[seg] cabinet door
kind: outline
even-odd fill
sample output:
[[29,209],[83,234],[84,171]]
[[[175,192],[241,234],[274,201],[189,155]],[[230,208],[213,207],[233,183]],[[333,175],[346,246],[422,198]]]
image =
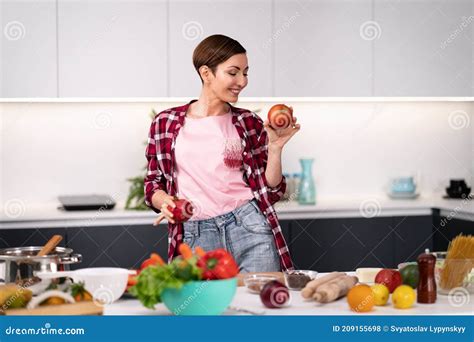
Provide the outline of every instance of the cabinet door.
[[274,96],[372,96],[372,42],[360,36],[360,26],[371,19],[371,0],[353,1],[308,0],[300,1],[274,1],[274,23],[271,40],[268,44],[274,51],[275,65],[274,72],[275,86]]
[[279,222],[281,227],[283,236],[288,245],[291,240],[291,221],[287,220],[280,220]]
[[170,96],[185,96],[198,97],[201,90],[201,82],[192,62],[192,55],[195,48],[202,39],[214,34],[224,34],[239,41],[247,51],[249,63],[248,86],[240,95],[245,96],[271,96],[272,72],[272,48],[266,45],[267,40],[271,38],[271,0],[224,1],[206,0],[170,1],[170,25],[169,40]]
[[434,251],[447,251],[448,246],[450,241],[460,234],[467,235],[474,235],[474,221],[461,220],[450,218],[442,217],[435,215],[434,218],[435,233],[434,234],[434,245],[433,247]]
[[24,1],[2,0],[0,4],[0,24],[1,30],[0,47],[0,97],[57,97],[56,22],[56,1],[52,0],[34,1]]
[[166,31],[167,23],[166,4],[165,0],[147,1],[74,1],[58,0],[58,8],[59,32],[58,36],[59,56],[59,97],[154,97],[167,95],[167,60]]
[[147,259],[152,252],[160,254],[165,261],[167,258],[167,226],[163,225],[157,227],[150,225],[138,225],[134,226],[87,227],[81,228],[67,228],[67,243],[68,247],[73,248],[75,252],[82,254],[83,260],[81,264],[75,266],[74,268],[95,267],[111,267],[138,268],[143,260]]
[[293,220],[291,226],[291,251],[296,267],[302,269],[311,269],[322,272],[339,271],[352,271],[360,267],[393,267],[393,251],[392,218],[349,218],[343,219]]
[[472,94],[472,38],[472,19],[468,19],[472,13],[471,0],[406,1],[392,0],[375,1],[375,19],[381,31],[379,38],[374,40],[374,46],[375,66],[374,70],[375,82],[375,96],[468,96]]
[[[294,265],[295,269],[310,269],[324,272],[335,266],[333,261],[328,254],[333,226],[331,220],[292,220],[290,238],[288,244]],[[336,271],[336,268],[331,269]]]
[[431,216],[422,216],[418,217],[394,217],[393,219],[395,248],[395,266],[402,262],[413,261],[417,260],[418,255],[424,253],[425,249],[433,250],[434,231]]
[[59,235],[63,236],[63,240],[59,244],[58,246],[65,247],[66,245],[66,230],[62,228],[47,228],[43,229],[4,229],[0,230],[0,248],[20,247],[33,246],[44,246],[51,237],[55,235]]
[[394,253],[393,240],[394,239],[393,232],[392,219],[388,217],[379,217],[377,218],[361,218],[341,219],[335,220],[335,233],[332,237],[334,242],[330,245],[332,246],[329,253],[332,259],[339,265],[339,270],[354,270],[360,267],[378,267],[389,268],[393,267],[393,257]]

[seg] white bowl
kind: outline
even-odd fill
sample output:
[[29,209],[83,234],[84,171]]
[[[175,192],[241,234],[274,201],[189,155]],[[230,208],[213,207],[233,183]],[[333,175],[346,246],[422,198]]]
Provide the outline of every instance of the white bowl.
[[69,277],[73,279],[75,283],[84,281],[86,290],[92,294],[94,300],[99,301],[104,304],[109,304],[117,300],[122,296],[126,289],[129,274],[136,274],[136,272],[134,271],[122,268],[116,268],[99,267],[95,268],[86,268],[73,271],[57,272],[37,272],[36,274],[39,278],[44,279],[63,277]]

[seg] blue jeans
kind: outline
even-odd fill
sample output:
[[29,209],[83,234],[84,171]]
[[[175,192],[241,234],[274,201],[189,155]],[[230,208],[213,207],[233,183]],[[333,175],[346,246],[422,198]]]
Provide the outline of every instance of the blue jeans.
[[220,248],[224,248],[232,254],[239,266],[240,272],[263,272],[280,271],[280,259],[276,247],[273,234],[267,220],[258,207],[256,200],[252,200],[231,212],[208,219],[203,220],[189,221],[184,223],[184,237],[183,241],[193,248],[199,246],[208,251]]

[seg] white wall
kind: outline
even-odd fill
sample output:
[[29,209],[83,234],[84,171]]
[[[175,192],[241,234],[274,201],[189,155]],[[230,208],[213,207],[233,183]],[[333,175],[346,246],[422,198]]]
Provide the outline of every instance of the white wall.
[[[473,173],[474,103],[458,102],[291,102],[303,130],[285,147],[283,162],[285,171],[295,172],[300,170],[298,159],[303,156],[315,158],[314,172],[319,197],[381,195],[390,176],[419,172],[423,194],[442,192],[450,177],[472,178]],[[126,197],[128,186],[125,178],[142,174],[141,168],[145,165],[144,146],[150,122],[148,115],[152,107],[158,111],[179,104],[175,103],[4,103],[0,105],[3,151],[1,157],[1,193],[4,201],[17,198],[29,203],[52,201],[60,194],[91,193],[108,193],[120,200]],[[266,113],[271,103],[244,103],[240,106],[251,109],[262,108],[262,113]]]

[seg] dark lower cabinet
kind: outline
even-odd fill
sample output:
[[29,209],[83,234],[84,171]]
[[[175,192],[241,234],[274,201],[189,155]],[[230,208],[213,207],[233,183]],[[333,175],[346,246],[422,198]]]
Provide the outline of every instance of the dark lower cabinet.
[[431,216],[411,216],[407,217],[348,218],[333,219],[299,220],[290,221],[290,232],[289,248],[296,268],[303,269],[312,269],[320,272],[341,271],[352,271],[360,267],[372,267],[395,268],[402,262],[415,260],[419,254],[423,253],[426,248],[433,250],[433,240],[434,232]]
[[71,247],[74,253],[82,254],[82,263],[72,264],[71,269],[90,267],[113,267],[138,268],[143,260],[149,257],[150,253],[154,252],[159,254],[165,261],[167,257],[167,225],[161,225],[157,227],[150,225],[139,225],[127,226],[88,227],[68,228],[14,229],[0,230],[0,248],[24,246],[43,246],[54,234],[59,234],[64,237],[59,246]]
[[287,242],[294,265],[295,269],[316,269],[320,268],[322,264],[326,262],[326,248],[324,247],[327,243],[328,229],[317,229],[321,226],[316,221],[310,220],[293,220],[291,221],[287,221],[291,228],[290,238]]
[[393,257],[394,251],[391,218],[349,218],[343,219],[291,220],[291,239],[288,244],[296,269],[312,269],[320,272],[337,271],[349,271],[359,267],[373,266],[377,267],[392,267],[394,262]]
[[436,214],[433,217],[433,226],[435,231],[434,236],[433,243],[433,247],[435,251],[446,251],[449,245],[449,242],[455,237],[460,234],[469,235],[467,234],[474,235],[474,222],[455,219],[454,218],[442,217]]
[[427,249],[434,252],[433,244],[434,229],[432,223],[432,216],[413,216],[408,217],[393,217],[393,223],[394,229],[393,233],[394,245],[395,249],[394,256],[394,268],[400,263],[408,261],[416,261],[418,256],[423,253]]
[[[427,248],[433,251],[442,251],[447,249],[449,241],[459,234],[474,234],[474,222],[454,219],[448,220],[435,211],[433,216],[322,219],[308,220],[281,220],[280,224],[296,268],[301,269],[312,269],[320,272],[341,271],[352,271],[359,267],[375,267],[394,268],[401,262],[412,261]],[[82,254],[84,260],[79,264],[71,265],[72,269],[88,267],[113,267],[136,268],[153,252],[158,253],[166,260],[168,241],[167,225],[154,226],[150,225],[119,226],[37,229],[0,229],[0,248],[23,246],[43,246],[52,235],[59,234],[65,237],[60,245],[72,248],[74,252]]]
[[143,261],[153,252],[158,253],[165,261],[167,258],[167,225],[161,225],[157,227],[150,225],[135,225],[131,226],[90,227],[84,228],[67,228],[67,244],[76,252],[82,254],[83,258],[82,263],[70,267],[73,269],[87,267],[113,267],[138,268]]
[[282,231],[282,233],[287,243],[290,241],[291,241],[291,226],[290,221],[285,220],[281,220],[279,221]]
[[0,230],[0,248],[18,247],[29,246],[42,246],[54,235],[59,235],[63,236],[63,240],[59,244],[59,246],[66,247],[66,239],[64,239],[66,232],[65,228],[51,228],[47,229],[39,228],[37,229],[4,229]]

